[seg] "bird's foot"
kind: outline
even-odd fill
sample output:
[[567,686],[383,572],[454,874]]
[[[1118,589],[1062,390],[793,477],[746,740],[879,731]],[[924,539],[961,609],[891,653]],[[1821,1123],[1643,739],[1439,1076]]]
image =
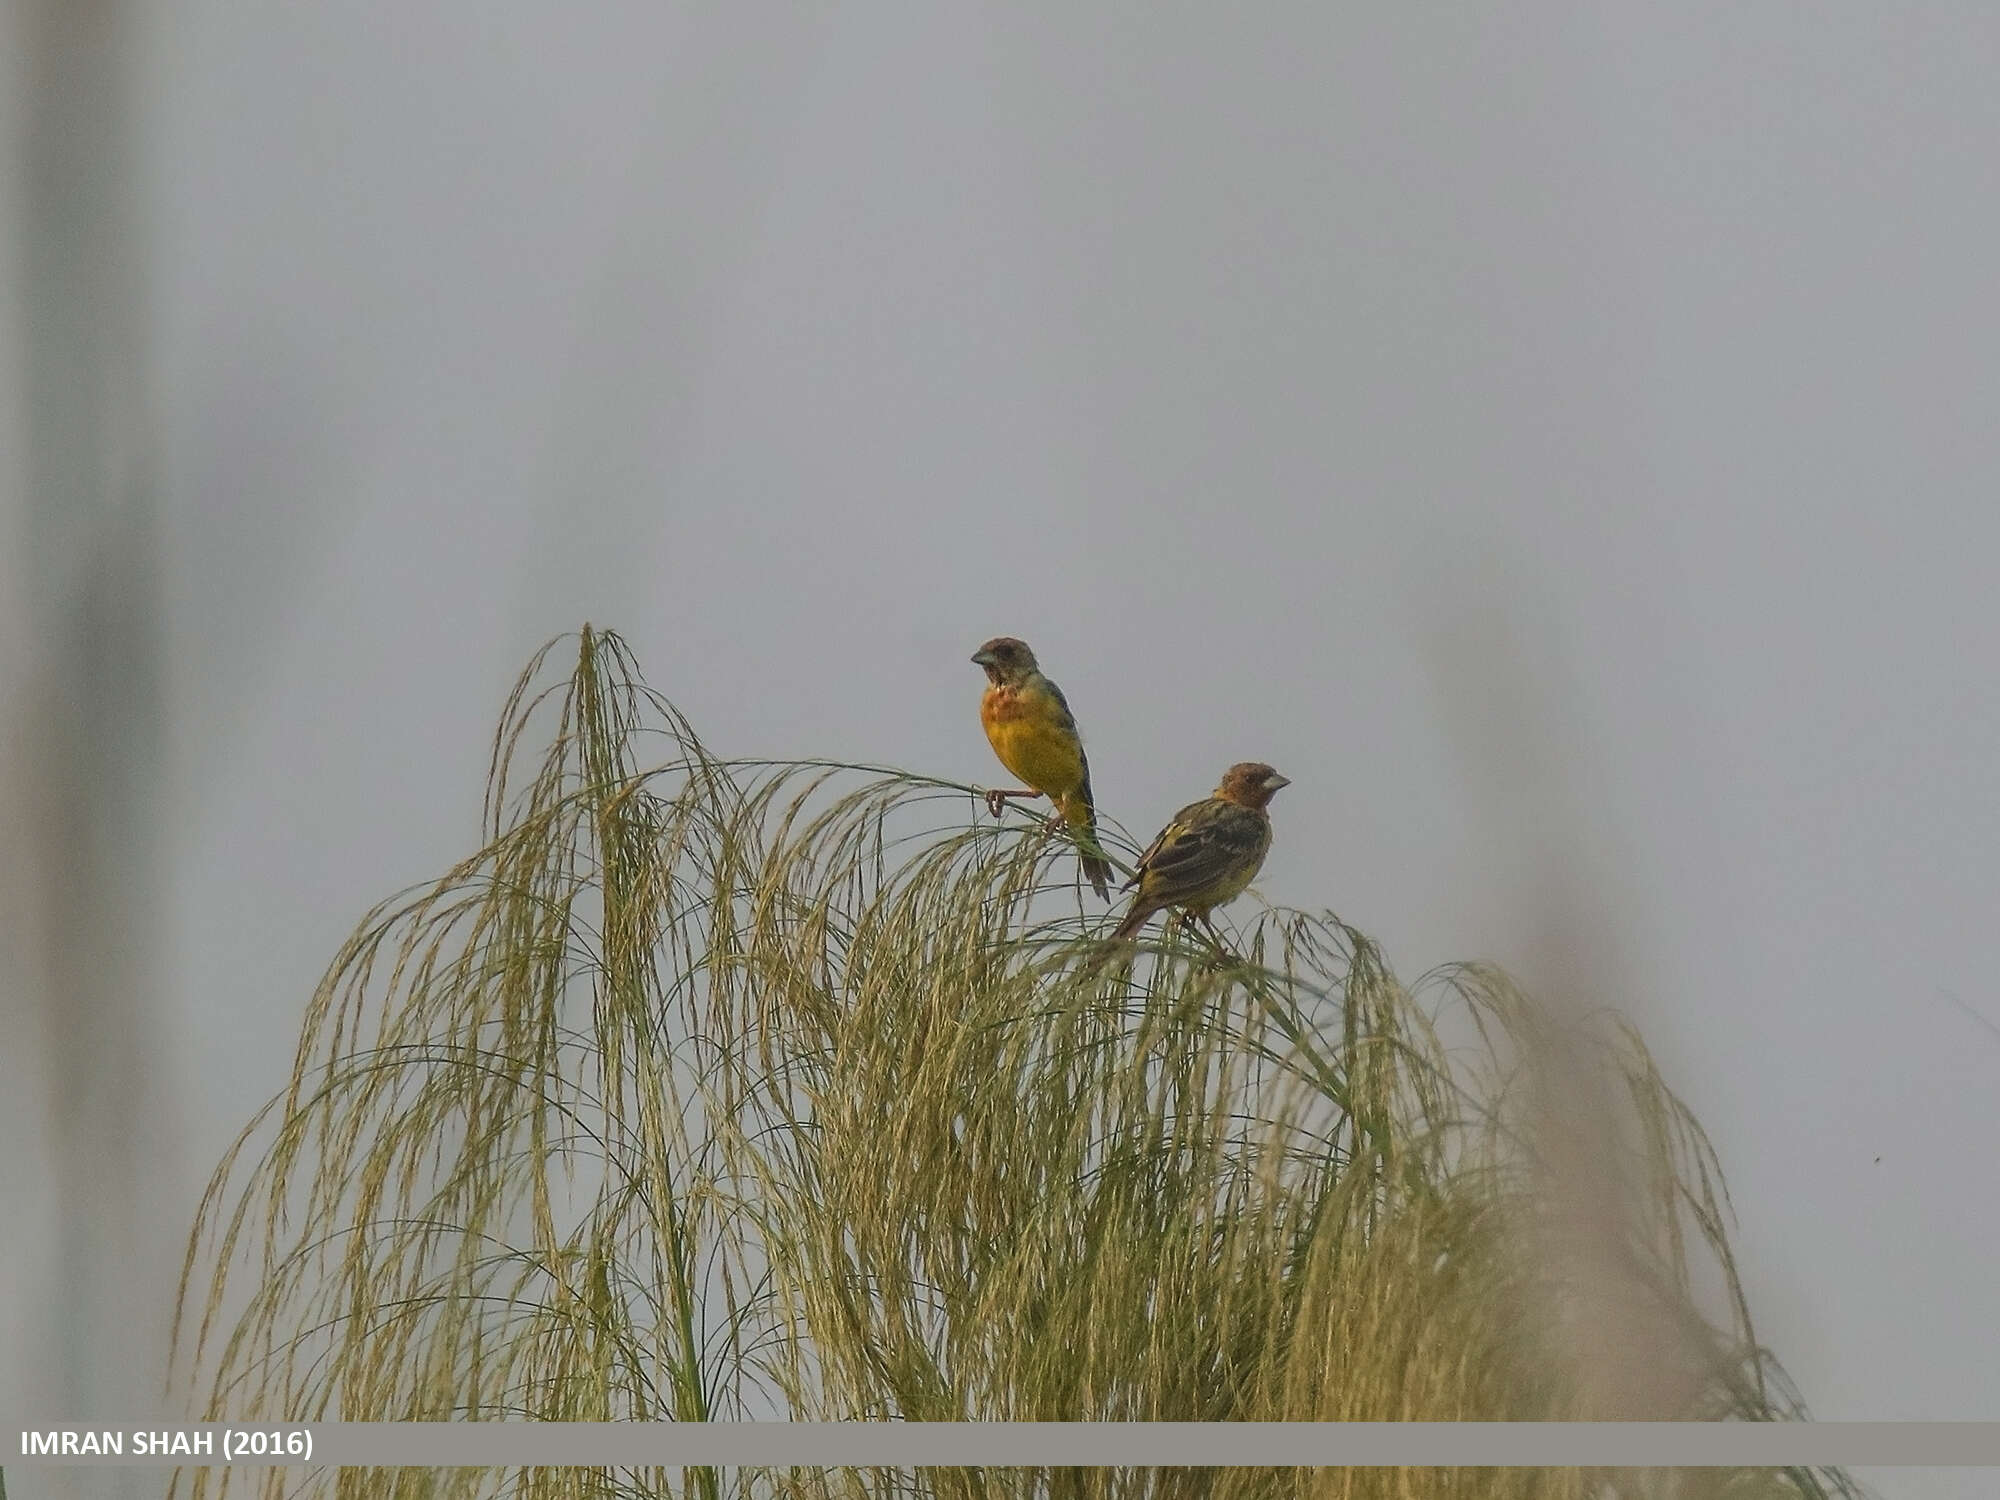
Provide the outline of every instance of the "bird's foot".
[[1200,967],[1211,972],[1229,966],[1240,964],[1244,961],[1231,950],[1223,936],[1206,914],[1198,918],[1188,915],[1183,930],[1192,933],[1198,930],[1202,941],[1211,951]]
[[993,788],[987,790],[984,794],[987,807],[991,815],[997,819],[1003,815],[1007,801],[1011,799],[1037,799],[1043,794],[1033,789],[1007,789]]

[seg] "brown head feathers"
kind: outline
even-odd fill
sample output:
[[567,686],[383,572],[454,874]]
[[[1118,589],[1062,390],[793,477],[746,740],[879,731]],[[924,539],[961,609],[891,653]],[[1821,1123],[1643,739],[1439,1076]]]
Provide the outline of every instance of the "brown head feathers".
[[1223,777],[1214,794],[1218,798],[1255,810],[1262,810],[1279,790],[1290,784],[1287,778],[1266,763],[1244,762],[1230,767]]
[[995,683],[1013,682],[1038,669],[1036,658],[1025,642],[1015,637],[1000,636],[988,640],[972,655],[971,660],[985,669],[989,679]]

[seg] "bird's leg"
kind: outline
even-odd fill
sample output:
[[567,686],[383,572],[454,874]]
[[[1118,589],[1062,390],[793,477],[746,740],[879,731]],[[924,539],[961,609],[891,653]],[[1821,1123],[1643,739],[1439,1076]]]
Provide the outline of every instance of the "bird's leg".
[[1242,960],[1229,947],[1213,920],[1212,914],[1206,912],[1201,915],[1200,922],[1207,939],[1213,946],[1218,959],[1241,964]]
[[984,793],[986,804],[991,815],[997,819],[1003,815],[1006,802],[1010,799],[1033,799],[1041,797],[1042,793],[1033,789],[1008,789],[990,788]]

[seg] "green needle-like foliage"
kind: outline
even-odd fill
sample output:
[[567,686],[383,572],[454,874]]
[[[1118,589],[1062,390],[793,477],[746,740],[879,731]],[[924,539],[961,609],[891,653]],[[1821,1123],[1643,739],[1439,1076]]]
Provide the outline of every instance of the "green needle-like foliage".
[[[1492,970],[1457,966],[1405,990],[1371,942],[1329,914],[1258,911],[1220,947],[1172,929],[1118,950],[1077,900],[1075,849],[1032,818],[986,821],[974,789],[872,767],[714,760],[613,635],[584,630],[573,674],[543,686],[547,647],[522,675],[494,743],[483,848],[438,881],[370,912],[311,999],[290,1087],[251,1124],[215,1173],[190,1247],[177,1338],[215,1420],[1488,1420],[1611,1417],[1785,1418],[1797,1404],[1752,1333],[1724,1237],[1728,1210],[1713,1152],[1631,1033],[1608,1021],[1556,1024]],[[236,1476],[272,1495],[415,1496],[889,1495],[1770,1496],[1848,1492],[1840,1477],[1761,1471],[1023,1470],[356,1470]]]

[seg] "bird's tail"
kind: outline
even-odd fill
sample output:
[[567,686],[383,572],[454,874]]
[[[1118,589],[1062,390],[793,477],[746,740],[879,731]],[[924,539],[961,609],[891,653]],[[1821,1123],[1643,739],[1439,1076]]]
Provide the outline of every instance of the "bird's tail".
[[1080,856],[1083,872],[1100,898],[1108,901],[1110,897],[1109,881],[1113,871],[1107,860],[1084,851]]
[[1156,909],[1139,898],[1135,898],[1132,907],[1110,936],[1111,941],[1129,940],[1134,937],[1154,913]]
[[1110,880],[1113,868],[1098,842],[1093,806],[1085,797],[1066,800],[1064,811],[1067,823],[1077,843],[1082,869],[1099,898],[1108,901],[1110,897]]
[[1085,978],[1095,977],[1116,959],[1122,959],[1128,969],[1136,954],[1136,949],[1130,946],[1130,941],[1154,913],[1155,909],[1145,904],[1141,898],[1135,897],[1131,908],[1115,930],[1103,943],[1099,952],[1085,964],[1081,972]]

